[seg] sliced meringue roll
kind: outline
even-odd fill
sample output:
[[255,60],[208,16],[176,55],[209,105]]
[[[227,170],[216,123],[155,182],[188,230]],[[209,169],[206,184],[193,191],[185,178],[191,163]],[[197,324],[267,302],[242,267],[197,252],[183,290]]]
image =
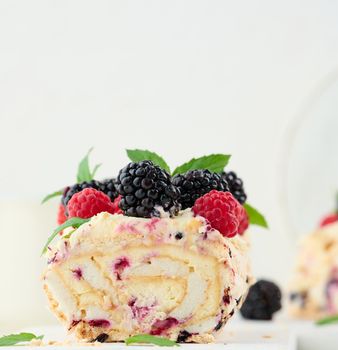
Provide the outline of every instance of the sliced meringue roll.
[[242,303],[252,279],[247,254],[248,244],[246,239],[238,235],[233,238],[226,238],[209,226],[204,218],[192,214],[191,210],[187,209],[174,218],[165,217],[148,219],[123,216],[118,214],[100,213],[74,231],[68,238],[61,238],[58,243],[49,247],[48,256],[48,266],[43,276],[44,288],[49,301],[50,308],[70,332],[74,333],[78,339],[93,340],[103,333],[108,336],[107,341],[122,341],[130,336],[143,333],[164,336],[175,341],[194,342],[210,342],[214,340],[214,336],[224,325]]

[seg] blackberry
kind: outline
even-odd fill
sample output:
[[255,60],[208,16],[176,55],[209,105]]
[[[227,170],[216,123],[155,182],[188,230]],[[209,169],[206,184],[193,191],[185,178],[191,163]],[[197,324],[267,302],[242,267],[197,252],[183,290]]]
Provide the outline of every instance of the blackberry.
[[243,317],[248,319],[265,320],[271,320],[274,313],[280,309],[281,309],[281,292],[278,286],[272,282],[264,280],[260,280],[250,287],[248,294],[240,310]]
[[115,185],[116,179],[112,178],[113,179],[107,179],[101,182],[100,183],[100,187],[102,192],[103,192],[110,197],[111,201],[115,201],[113,200],[118,197],[118,193]]
[[236,173],[232,171],[228,172],[222,172],[221,177],[227,181],[229,188],[230,191],[240,204],[244,204],[246,202],[247,196],[244,190],[243,183],[241,179],[237,177]]
[[120,171],[116,181],[116,186],[117,192],[122,196],[118,206],[123,210],[125,215],[130,216],[147,218],[161,215],[155,206],[160,206],[172,216],[177,214],[180,209],[178,200],[180,195],[178,189],[172,184],[170,175],[164,170],[150,161],[145,160],[136,163],[132,162]]
[[65,188],[61,201],[62,204],[66,207],[69,201],[74,194],[81,191],[86,188],[93,188],[97,190],[101,190],[101,185],[98,181],[94,180],[92,180],[87,182],[87,181],[75,184],[72,186]]
[[179,189],[181,194],[180,198],[180,202],[182,206],[182,209],[193,207],[194,204],[197,199],[212,190],[225,191],[223,192],[230,191],[226,180],[216,173],[211,172],[208,170],[204,169],[202,170],[195,170],[189,171],[183,174],[175,175],[172,182]]
[[65,188],[61,201],[65,208],[69,201],[75,193],[79,192],[86,188],[93,188],[97,190],[99,190],[103,192],[110,197],[111,201],[115,201],[114,200],[118,195],[118,194],[115,187],[115,179],[107,179],[102,182],[96,181],[97,180],[92,180],[87,182],[83,182],[75,184],[73,186]]

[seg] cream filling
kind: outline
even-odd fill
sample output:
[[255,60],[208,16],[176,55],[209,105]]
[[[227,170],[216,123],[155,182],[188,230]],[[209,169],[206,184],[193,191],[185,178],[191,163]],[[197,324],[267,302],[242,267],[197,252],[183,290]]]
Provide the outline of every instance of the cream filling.
[[54,272],[50,272],[46,276],[45,282],[49,291],[52,295],[54,300],[58,302],[57,311],[65,316],[68,322],[71,323],[74,319],[76,320],[80,319],[80,312],[77,307],[76,299],[70,292],[66,287],[63,282],[59,275]]
[[190,333],[202,333],[209,332],[213,330],[217,324],[217,320],[216,317],[211,317],[203,321],[189,326],[184,329]]
[[170,316],[175,318],[179,320],[183,320],[191,317],[195,310],[202,304],[205,297],[206,290],[207,288],[207,284],[199,274],[195,272],[191,272],[188,277],[188,283],[187,291],[186,295],[181,304],[170,313]]

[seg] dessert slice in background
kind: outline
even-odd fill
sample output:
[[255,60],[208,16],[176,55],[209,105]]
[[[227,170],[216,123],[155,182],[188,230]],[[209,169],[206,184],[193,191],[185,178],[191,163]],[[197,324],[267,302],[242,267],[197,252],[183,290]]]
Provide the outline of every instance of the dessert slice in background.
[[323,317],[338,314],[338,216],[335,212],[325,217],[321,222],[319,228],[301,240],[294,273],[289,288],[289,309],[290,315],[297,318],[314,319],[319,319]]

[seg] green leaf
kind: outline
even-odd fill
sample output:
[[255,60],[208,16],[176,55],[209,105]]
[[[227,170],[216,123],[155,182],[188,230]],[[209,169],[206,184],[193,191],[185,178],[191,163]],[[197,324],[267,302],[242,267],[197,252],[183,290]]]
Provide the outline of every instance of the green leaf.
[[93,148],[90,148],[86,155],[81,161],[78,167],[77,178],[77,182],[80,183],[85,181],[89,181],[93,180],[95,174],[97,170],[100,166],[101,164],[96,165],[91,173],[89,163],[89,156]]
[[72,236],[71,235],[77,230],[75,229],[73,230],[66,235],[62,235],[62,239],[68,239]]
[[328,317],[320,319],[321,320],[316,321],[316,324],[319,325],[325,325],[334,323],[338,323],[338,315],[334,315],[329,317]]
[[89,221],[91,219],[85,219],[77,217],[72,217],[65,222],[54,230],[54,231],[49,237],[42,251],[41,255],[42,255],[46,252],[49,245],[58,234],[60,232],[66,228],[71,227],[77,228],[81,226],[83,224]]
[[260,226],[266,228],[268,228],[268,225],[266,220],[264,216],[256,209],[250,205],[246,203],[245,202],[244,207],[249,217],[249,220],[250,224]]
[[231,156],[223,154],[210,154],[212,155],[205,156],[198,158],[194,158],[188,162],[181,165],[174,170],[173,175],[180,174],[184,173],[191,170],[202,169],[207,169],[213,172],[219,173],[223,171],[224,168],[227,164]]
[[131,161],[136,162],[142,161],[145,160],[149,160],[153,162],[154,164],[159,166],[163,169],[170,173],[170,169],[168,165],[162,157],[155,153],[147,150],[142,150],[136,149],[132,150],[128,149],[126,151],[128,156]]
[[45,196],[41,202],[41,204],[43,204],[52,198],[57,196],[61,196],[63,194],[63,190],[59,190],[47,195],[48,196]]
[[28,342],[34,339],[43,339],[43,335],[39,336],[37,336],[31,333],[21,333],[17,334],[13,334],[4,336],[0,338],[0,346],[12,346],[22,342]]
[[173,341],[163,337],[159,337],[146,334],[141,334],[133,336],[132,336],[126,339],[125,341],[126,345],[128,345],[136,343],[141,343],[152,344],[160,346],[178,346],[180,345]]
[[97,164],[94,168],[91,174],[92,178],[94,178],[97,171],[102,164]]

